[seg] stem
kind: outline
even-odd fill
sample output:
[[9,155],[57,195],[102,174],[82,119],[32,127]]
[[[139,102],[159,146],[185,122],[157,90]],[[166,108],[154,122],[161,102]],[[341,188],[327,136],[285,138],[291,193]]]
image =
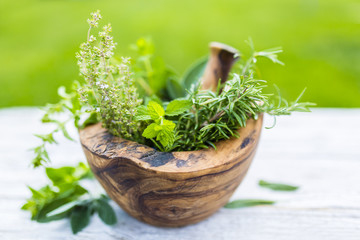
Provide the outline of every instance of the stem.
[[88,31],[87,38],[88,43],[90,39],[90,35],[92,27],[90,27]]
[[244,68],[243,67],[242,75],[246,75],[245,74],[248,70],[249,69],[251,64],[256,57],[256,53],[255,51],[252,55],[247,61]]

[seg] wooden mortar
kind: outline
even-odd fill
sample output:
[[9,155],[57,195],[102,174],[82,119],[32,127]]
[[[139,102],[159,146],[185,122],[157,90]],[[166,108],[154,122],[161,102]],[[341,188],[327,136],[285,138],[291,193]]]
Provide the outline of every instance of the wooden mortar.
[[[99,124],[91,125],[80,131],[80,141],[89,164],[94,174],[111,198],[126,212],[139,220],[156,226],[177,227],[195,223],[207,218],[225,205],[244,177],[254,156],[262,127],[263,115],[261,114],[257,120],[251,119],[247,121],[246,127],[238,130],[240,137],[222,141],[216,143],[217,149],[204,149],[196,151],[176,152],[160,152],[150,147],[114,136],[109,133]],[[215,66],[219,71],[205,72],[204,76],[213,76],[220,73],[221,76],[227,76],[228,72],[224,74],[221,69],[229,71],[231,67]],[[201,83],[207,83],[206,87],[212,89],[217,82],[213,77],[204,77]],[[212,70],[209,65],[214,63],[211,58],[220,59],[219,55],[212,54],[206,69]],[[228,60],[224,61],[216,61],[220,64],[234,63]],[[226,49],[220,49],[218,53],[225,51],[230,52]],[[232,57],[232,61],[237,60],[230,54],[224,54]],[[213,82],[207,82],[206,78]]]

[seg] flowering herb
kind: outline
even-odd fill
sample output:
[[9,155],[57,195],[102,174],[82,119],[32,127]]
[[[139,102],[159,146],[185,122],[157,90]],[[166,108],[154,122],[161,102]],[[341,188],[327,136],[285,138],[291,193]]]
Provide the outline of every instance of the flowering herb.
[[[72,140],[66,129],[67,123],[73,123],[77,129],[99,122],[113,135],[148,145],[161,151],[186,151],[214,147],[216,142],[238,135],[237,128],[245,127],[248,119],[252,118],[257,119],[259,114],[266,113],[273,116],[288,115],[295,111],[307,111],[315,104],[298,102],[304,92],[293,102],[289,103],[280,96],[274,96],[262,93],[267,81],[257,78],[254,70],[259,59],[266,58],[275,63],[283,64],[278,58],[279,48],[260,51],[255,51],[253,44],[249,41],[252,52],[249,58],[244,58],[233,71],[230,79],[223,84],[219,84],[216,92],[201,89],[200,80],[208,60],[204,57],[191,67],[182,78],[159,57],[155,56],[152,41],[146,38],[141,38],[131,47],[138,54],[135,60],[125,57],[116,57],[114,53],[116,45],[111,35],[112,29],[110,24],[104,26],[97,34],[93,35],[94,29],[98,28],[101,16],[98,10],[88,19],[89,29],[85,43],[80,44],[80,50],[76,55],[82,80],[74,82],[68,93],[63,86],[59,90],[60,102],[56,104],[47,104],[42,123],[54,124],[55,128],[50,133],[34,135],[41,139],[41,144],[34,148],[35,157],[32,162],[35,168],[49,163],[50,159],[46,149],[47,145],[57,143],[55,135],[60,131],[67,139]],[[73,232],[77,233],[89,223],[90,217],[94,212],[98,212],[100,218],[107,224],[114,224],[116,220],[114,212],[104,196],[94,198],[79,182],[88,175],[89,169],[81,163],[78,167],[46,168],[46,173],[52,183],[38,190],[31,188],[32,196],[22,208],[32,213],[32,219],[41,222],[45,222],[70,217]],[[229,208],[262,204],[272,204],[272,201],[247,200],[227,204]],[[56,114],[68,115],[65,120],[58,120]],[[265,184],[269,187],[275,184]]]

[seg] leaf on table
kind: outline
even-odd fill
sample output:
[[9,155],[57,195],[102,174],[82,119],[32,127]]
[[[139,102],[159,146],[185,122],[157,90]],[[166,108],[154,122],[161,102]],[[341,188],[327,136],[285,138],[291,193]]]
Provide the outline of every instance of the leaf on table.
[[88,206],[79,206],[75,207],[71,214],[70,219],[72,231],[75,234],[79,232],[86,227],[89,223],[90,222],[91,210]]
[[270,200],[254,199],[241,199],[239,200],[235,200],[226,204],[224,207],[227,208],[239,208],[255,206],[262,205],[271,205],[275,203],[275,202]]
[[260,180],[258,184],[259,184],[259,186],[270,189],[277,191],[295,191],[299,188],[298,186],[288,185],[289,184],[276,183],[268,182],[264,180]]
[[101,220],[105,223],[109,225],[111,225],[116,224],[117,220],[116,215],[113,209],[107,201],[106,199],[102,198],[101,198],[97,200],[97,204],[96,209]]

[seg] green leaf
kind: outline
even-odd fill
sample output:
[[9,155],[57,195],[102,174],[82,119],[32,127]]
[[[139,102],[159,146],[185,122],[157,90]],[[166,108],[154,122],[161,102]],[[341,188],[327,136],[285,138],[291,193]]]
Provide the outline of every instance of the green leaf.
[[95,124],[99,122],[98,117],[98,113],[96,112],[91,112],[90,116],[86,119],[80,127],[81,128],[83,129],[84,128],[90,125]]
[[175,123],[169,120],[164,119],[162,125],[162,129],[168,132],[172,132],[174,129],[176,125]]
[[65,86],[60,86],[58,89],[58,94],[61,98],[66,99],[70,99],[72,98],[72,94],[66,93],[66,90]]
[[154,101],[161,105],[162,105],[162,100],[155,94],[152,95],[148,97],[146,96],[144,100],[144,102],[147,103],[143,105],[147,105],[150,101]]
[[53,183],[55,186],[59,186],[61,184],[72,184],[84,178],[88,178],[88,177],[92,176],[90,170],[85,164],[80,162],[77,167],[72,167],[68,166],[57,168],[46,168],[46,173],[48,177]]
[[139,106],[138,106],[136,110],[137,112],[135,118],[136,121],[138,121],[151,120],[151,117],[148,112],[148,108],[146,106],[142,105],[141,105]]
[[165,115],[165,112],[162,106],[156,102],[154,101],[150,101],[147,106],[148,112],[148,113],[153,120],[157,120]]
[[106,200],[101,198],[102,199],[97,200],[97,207],[96,209],[101,220],[105,223],[109,225],[111,225],[116,224],[117,220],[116,215],[113,209],[110,205]]
[[69,140],[71,141],[75,141],[69,134],[66,128],[65,123],[59,125],[60,129],[62,132],[64,136],[65,137]]
[[148,126],[147,127],[144,131],[142,135],[144,137],[149,139],[154,138],[157,136],[159,131],[161,131],[162,127],[159,125],[155,123],[153,123]]
[[188,110],[192,107],[192,103],[190,100],[184,99],[175,99],[168,104],[165,114],[168,116],[175,116],[180,114]]
[[83,229],[89,224],[90,220],[91,212],[89,207],[87,206],[78,206],[76,207],[75,207],[71,214],[70,218],[72,231],[75,234],[79,232]]
[[189,67],[189,68],[184,75],[182,82],[186,90],[190,90],[192,84],[197,85],[198,85],[199,81],[203,74],[207,63],[208,62],[208,58],[207,56],[198,60]]
[[163,145],[161,146],[167,147],[172,146],[175,138],[174,135],[174,133],[166,130],[162,130],[157,136],[156,140],[161,141],[159,142]]
[[160,141],[160,142],[164,147],[168,147],[172,145],[175,139],[174,130],[175,126],[176,126],[174,122],[164,119],[162,124],[161,126],[161,130],[157,135],[156,140]]
[[75,179],[73,176],[74,171],[75,173],[75,169],[74,167],[70,167],[66,166],[68,167],[54,168],[46,168],[46,174],[51,181],[52,181],[55,186],[62,183],[69,183],[74,181]]
[[57,143],[54,138],[53,136],[53,132],[52,132],[48,134],[35,134],[33,135],[39,138],[43,140],[42,141],[50,143],[50,144],[54,143],[58,144]]
[[80,203],[80,201],[74,201],[65,204],[59,207],[54,210],[49,212],[46,216],[50,218],[55,216],[64,215],[65,213],[69,213],[74,207]]
[[184,87],[176,78],[170,77],[172,78],[168,78],[167,82],[166,87],[167,92],[170,98],[173,99],[184,97],[186,96],[186,92]]
[[262,180],[260,180],[258,184],[259,184],[259,186],[270,189],[277,191],[294,191],[298,189],[299,188],[298,186],[294,186],[286,184],[276,183],[269,182]]
[[262,205],[271,205],[275,203],[274,201],[258,199],[243,199],[239,200],[236,200],[228,203],[223,207],[228,208],[239,208],[255,206]]

